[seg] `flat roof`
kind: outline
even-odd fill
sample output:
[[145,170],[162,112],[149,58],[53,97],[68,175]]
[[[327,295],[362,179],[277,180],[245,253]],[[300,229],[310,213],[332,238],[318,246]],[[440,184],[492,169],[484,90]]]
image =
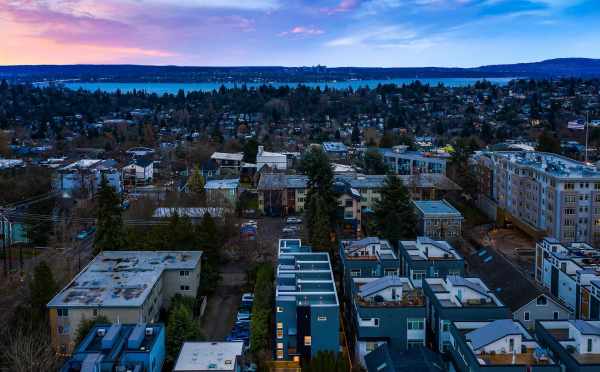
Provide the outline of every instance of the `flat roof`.
[[445,200],[414,200],[413,202],[416,208],[422,213],[426,216],[433,215],[450,215],[463,218],[462,217],[461,213],[448,202]]
[[492,156],[505,159],[511,163],[521,167],[531,168],[555,177],[560,178],[591,179],[597,180],[600,179],[600,171],[591,165],[562,156],[556,154],[533,151],[523,151],[509,152],[491,152]]
[[235,179],[231,179],[211,180],[207,181],[205,185],[205,189],[227,189],[238,188],[240,184],[240,180],[241,179],[237,178]]
[[88,308],[93,307],[137,307],[141,306],[162,274],[166,270],[193,270],[198,264],[202,255],[202,251],[104,251],[98,255],[62,290],[48,303],[48,307]]
[[211,155],[211,159],[220,160],[242,161],[243,157],[243,153],[229,153],[219,152],[215,152]]
[[237,342],[185,342],[182,347],[173,371],[203,371],[207,370],[224,371],[234,371],[236,367],[236,357],[243,355],[243,341]]

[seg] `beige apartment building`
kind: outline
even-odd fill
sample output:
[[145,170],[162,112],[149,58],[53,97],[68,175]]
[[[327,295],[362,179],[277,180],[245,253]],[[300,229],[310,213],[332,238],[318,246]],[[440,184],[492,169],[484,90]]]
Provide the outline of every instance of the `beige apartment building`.
[[58,353],[69,354],[74,350],[77,328],[82,320],[103,316],[116,323],[151,323],[158,320],[161,308],[169,306],[170,299],[175,295],[196,296],[200,280],[202,251],[105,251],[98,255],[62,290],[48,303],[52,346]]
[[491,176],[479,178],[480,185],[479,189],[483,196],[493,201],[497,208],[497,218],[512,221],[540,239],[545,236],[550,236],[564,243],[575,242],[586,242],[596,246],[600,245],[600,172],[591,165],[554,154],[528,151],[529,152],[485,152],[475,155],[474,160],[478,167],[488,168],[479,171]]

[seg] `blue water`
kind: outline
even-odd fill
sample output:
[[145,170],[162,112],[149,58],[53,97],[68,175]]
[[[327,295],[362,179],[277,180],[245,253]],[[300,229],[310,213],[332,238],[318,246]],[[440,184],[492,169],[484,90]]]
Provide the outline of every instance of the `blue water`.
[[[218,89],[223,85],[228,88],[241,87],[243,83],[198,82],[200,83],[147,83],[143,82],[135,83],[103,82],[63,82],[65,87],[76,90],[81,88],[85,90],[94,91],[99,90],[107,92],[114,92],[118,90],[124,92],[128,92],[134,90],[139,90],[161,95],[167,93],[175,94],[182,88],[185,92],[194,91],[210,91]],[[434,86],[441,83],[449,87],[459,87],[472,85],[479,80],[485,80],[482,78],[440,78],[410,79],[369,80],[336,81],[330,82],[307,82],[301,84],[313,88],[318,86],[322,89],[326,87],[340,89],[366,87],[373,88],[380,84],[395,84],[399,85],[406,84],[419,80],[424,84],[428,84]],[[499,85],[504,85],[514,78],[486,78],[486,80]],[[273,82],[267,84],[275,87],[286,86],[295,87],[300,83]],[[258,83],[250,82],[245,84],[248,88],[261,86],[267,83]]]

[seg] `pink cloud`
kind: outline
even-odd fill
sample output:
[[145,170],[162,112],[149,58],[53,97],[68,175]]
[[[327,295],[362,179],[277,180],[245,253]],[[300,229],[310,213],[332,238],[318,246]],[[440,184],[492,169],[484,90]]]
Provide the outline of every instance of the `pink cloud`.
[[355,9],[356,8],[360,5],[360,0],[341,0],[339,4],[337,6],[330,8],[324,8],[321,10],[322,12],[330,15],[338,13],[343,13],[348,12]]
[[292,30],[282,32],[277,35],[282,36],[295,35],[300,36],[314,36],[321,35],[325,33],[322,29],[314,27],[296,26],[291,29]]

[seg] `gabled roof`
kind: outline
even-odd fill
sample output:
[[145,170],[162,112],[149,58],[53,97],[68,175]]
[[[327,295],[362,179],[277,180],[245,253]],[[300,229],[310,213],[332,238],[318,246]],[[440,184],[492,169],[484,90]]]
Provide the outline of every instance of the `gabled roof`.
[[440,372],[445,371],[444,364],[440,354],[434,352],[425,347],[411,348],[407,350],[401,350],[390,349],[389,344],[383,344],[365,356],[365,362],[368,372],[392,372],[409,371],[432,372]]
[[448,282],[455,286],[461,286],[466,287],[486,297],[490,297],[487,290],[478,284],[470,281],[460,276],[451,275],[447,277]]
[[535,296],[530,300],[524,304],[518,309],[513,313],[517,313],[521,311],[521,309],[527,306],[533,302],[536,301],[537,303],[537,299],[541,297],[545,297],[548,302],[552,302],[552,304],[563,309],[566,313],[570,312],[568,308],[556,301],[551,297],[543,293],[536,296]]
[[377,293],[389,287],[401,287],[404,283],[400,277],[396,276],[384,276],[368,283],[367,283],[360,287],[359,294],[362,297],[367,297]]
[[593,335],[600,336],[600,327],[595,326],[586,321],[578,319],[574,320],[569,320],[569,323],[573,325],[577,330],[583,334],[588,335]]
[[475,351],[492,343],[504,337],[511,335],[520,335],[527,336],[519,326],[511,319],[503,319],[499,320],[495,320],[484,326],[468,333],[465,336],[468,341],[470,341],[472,346]]

